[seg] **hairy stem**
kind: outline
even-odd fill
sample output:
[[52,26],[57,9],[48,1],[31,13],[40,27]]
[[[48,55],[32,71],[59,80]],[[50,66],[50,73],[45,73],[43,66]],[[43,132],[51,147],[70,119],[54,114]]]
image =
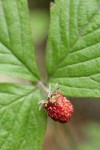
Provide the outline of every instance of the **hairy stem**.
[[48,96],[49,90],[49,89],[45,87],[43,83],[40,81],[40,83],[39,81],[37,85],[46,95],[47,96]]

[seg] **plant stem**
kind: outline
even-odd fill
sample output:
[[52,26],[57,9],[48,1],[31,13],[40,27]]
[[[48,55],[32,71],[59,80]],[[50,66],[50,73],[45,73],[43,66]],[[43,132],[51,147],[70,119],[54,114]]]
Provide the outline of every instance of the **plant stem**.
[[47,96],[48,96],[49,90],[49,89],[45,87],[43,83],[40,81],[40,83],[39,81],[37,85],[46,95]]

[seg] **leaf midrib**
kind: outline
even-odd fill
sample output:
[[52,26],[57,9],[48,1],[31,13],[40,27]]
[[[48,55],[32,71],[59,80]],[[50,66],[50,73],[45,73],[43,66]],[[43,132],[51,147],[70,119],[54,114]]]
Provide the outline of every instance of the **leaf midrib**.
[[[30,73],[36,77],[38,80],[39,78],[27,65],[27,64],[20,59],[9,46],[4,43],[3,42],[0,38],[0,40],[1,44],[5,46],[12,54],[13,55],[18,59],[18,61],[22,62],[21,63],[29,72]],[[4,14],[6,25],[9,38],[9,43],[10,41],[10,37],[8,28],[7,21],[5,14],[4,5],[3,7],[3,2],[1,1]],[[16,4],[17,5],[17,1]],[[17,7],[17,8],[18,8],[19,7]],[[18,10],[18,12],[19,12],[19,11]],[[19,18],[20,18],[20,17],[19,16]]]
[[[18,104],[19,101],[23,101],[22,102],[19,109],[18,108],[18,113],[19,111],[21,108],[21,107],[25,101],[22,99],[30,95],[30,94],[34,94],[31,92],[34,92],[38,89],[36,88],[32,89],[31,91],[26,94],[16,98],[15,100],[10,103],[6,106],[2,106],[4,107],[0,109],[2,112],[3,108],[4,110],[3,116],[4,114],[7,110],[6,107],[9,107],[13,104],[17,102]],[[6,138],[2,144],[0,146],[0,150],[2,148],[6,141],[9,137],[9,135],[10,135],[12,130],[13,130],[16,119],[15,119],[13,123],[13,127],[9,132]],[[27,128],[29,119],[29,116],[31,109],[30,110],[28,113],[28,116],[27,121],[28,119],[27,124],[26,128]],[[20,145],[20,147],[22,143],[21,141]],[[17,113],[14,115],[17,116]],[[26,139],[26,134],[25,137]],[[15,95],[16,95],[16,94],[15,93]],[[31,106],[32,106],[32,105],[31,104]],[[15,116],[15,118],[16,118],[16,117]],[[35,118],[36,118],[36,117],[35,116]],[[37,120],[36,119],[36,121],[37,121]],[[37,125],[38,125],[38,124],[37,123]],[[37,128],[38,130],[38,127]]]
[[[7,107],[8,107],[13,104],[18,102],[19,101],[23,99],[20,99],[30,95],[31,93],[32,95],[32,92],[36,91],[36,87],[35,89],[33,89],[28,93],[24,95],[18,97],[11,102],[7,105],[1,105],[4,107],[0,109],[1,110],[6,108]],[[11,93],[11,95],[12,95],[12,94]],[[15,93],[15,95],[16,95],[16,94]]]
[[[93,18],[95,17],[98,13],[99,12],[99,6],[98,9],[96,9],[95,13],[91,16],[90,20],[85,24],[84,28],[79,31],[79,35],[74,44],[70,47],[70,49],[68,50],[70,53],[67,53],[67,55],[65,55],[64,57],[62,57],[62,59],[59,61],[59,63],[57,64],[57,67],[55,68],[55,71],[52,74],[49,74],[48,81],[51,79],[52,79],[57,70],[57,71],[63,62],[67,57],[70,53],[74,53],[74,52],[72,52],[73,49],[81,37],[82,38],[83,36],[85,37],[85,36],[87,36],[87,35],[84,35],[85,29],[87,29],[87,28],[90,24]],[[92,31],[91,33],[94,32]],[[70,22],[69,22],[70,23]],[[70,25],[69,26],[70,26]],[[84,48],[83,48],[84,49]],[[78,51],[79,51],[79,50]],[[76,51],[75,52],[76,52]]]
[[15,57],[22,65],[23,66],[30,72],[28,73],[30,73],[36,77],[38,79],[40,78],[33,72],[31,70],[26,64],[25,62],[24,62],[17,56],[15,54],[11,49],[12,48],[10,48],[0,40],[1,44],[7,48],[11,53],[14,57],[15,55]]

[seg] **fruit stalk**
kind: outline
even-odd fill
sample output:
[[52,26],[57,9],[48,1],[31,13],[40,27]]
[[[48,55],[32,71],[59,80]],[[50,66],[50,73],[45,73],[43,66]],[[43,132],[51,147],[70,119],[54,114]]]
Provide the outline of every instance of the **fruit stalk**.
[[37,85],[46,95],[47,96],[48,96],[49,90],[49,89],[45,87],[43,83],[40,81],[40,83],[39,81]]

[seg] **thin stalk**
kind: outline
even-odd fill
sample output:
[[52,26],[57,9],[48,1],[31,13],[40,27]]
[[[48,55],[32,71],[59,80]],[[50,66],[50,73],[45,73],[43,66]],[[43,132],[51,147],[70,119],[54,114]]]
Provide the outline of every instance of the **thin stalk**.
[[44,86],[44,85],[41,81],[39,82],[38,82],[37,86],[44,92],[47,97],[49,93],[49,89]]

